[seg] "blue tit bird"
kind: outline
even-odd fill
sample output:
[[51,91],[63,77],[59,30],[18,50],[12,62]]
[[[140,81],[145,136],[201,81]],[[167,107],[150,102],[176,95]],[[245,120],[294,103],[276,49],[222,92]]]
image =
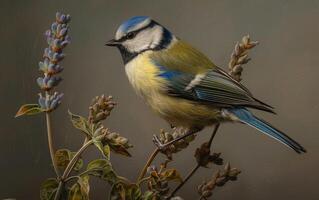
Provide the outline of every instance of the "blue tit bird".
[[127,76],[134,89],[156,113],[174,127],[181,127],[188,130],[184,136],[168,143],[162,145],[157,139],[157,144],[159,148],[163,148],[182,138],[198,132],[207,126],[216,125],[225,122],[240,122],[248,125],[273,138],[292,149],[298,153],[307,152],[302,146],[284,133],[263,120],[255,116],[249,109],[255,109],[264,111],[274,113],[273,108],[254,97],[249,90],[212,62],[202,53],[187,43],[173,35],[169,30],[150,18],[145,16],[137,16],[127,20],[120,26],[116,32],[115,39],[108,41],[106,45],[110,46],[114,46],[118,48],[123,59]]

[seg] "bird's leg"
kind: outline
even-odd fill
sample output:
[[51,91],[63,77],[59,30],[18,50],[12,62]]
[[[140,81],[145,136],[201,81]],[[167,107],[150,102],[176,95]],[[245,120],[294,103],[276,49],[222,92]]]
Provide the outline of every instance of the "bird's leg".
[[176,125],[170,124],[170,125],[171,129],[177,128],[174,126]]
[[172,140],[164,144],[162,143],[158,137],[159,136],[154,135],[153,138],[153,142],[158,148],[158,149],[162,150],[171,145],[181,140],[198,132],[202,130],[202,128],[195,128],[187,130],[187,132],[183,135]]

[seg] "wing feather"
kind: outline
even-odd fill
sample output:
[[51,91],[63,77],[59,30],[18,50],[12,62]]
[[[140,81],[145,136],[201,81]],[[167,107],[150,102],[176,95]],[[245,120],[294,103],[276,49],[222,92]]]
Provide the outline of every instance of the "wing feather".
[[[158,67],[159,65],[160,72],[159,76],[166,74],[170,74],[170,76],[166,76],[167,84],[167,89],[165,92],[169,95],[211,105],[216,106],[225,107],[244,106],[267,111],[273,113],[271,107],[264,103],[254,98],[247,88],[231,77],[228,73],[217,67],[204,55],[189,45],[180,41],[179,41],[169,49],[163,50],[163,52],[157,53],[156,56],[151,56],[151,58]],[[178,54],[177,50],[183,50],[183,54]],[[179,64],[183,64],[184,66],[176,65]],[[176,53],[172,56],[172,52]],[[196,58],[194,61],[194,54]]]

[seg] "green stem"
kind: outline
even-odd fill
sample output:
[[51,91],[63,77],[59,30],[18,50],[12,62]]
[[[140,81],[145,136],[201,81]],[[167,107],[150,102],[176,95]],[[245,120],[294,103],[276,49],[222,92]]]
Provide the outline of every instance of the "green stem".
[[160,151],[157,147],[152,153],[148,159],[142,170],[139,175],[138,180],[137,178],[137,182],[138,182],[142,181],[140,180],[143,179],[147,171],[147,169],[151,164],[157,155]]
[[70,174],[80,157],[83,152],[92,144],[93,144],[93,140],[88,140],[88,138],[86,138],[82,147],[78,150],[74,156],[70,161],[65,170],[60,180],[58,188],[56,193],[55,196],[54,200],[59,200],[62,190],[63,187],[65,182],[71,179],[68,178]]
[[72,176],[68,177],[63,181],[66,182],[67,182],[73,179],[77,179],[80,178],[80,175],[76,176]]
[[138,183],[137,181],[137,185],[141,185],[142,183],[151,179],[151,177],[146,177],[142,178]]
[[54,200],[59,200],[63,186],[64,186],[64,182],[61,180],[60,180],[57,190],[57,192],[56,192]]
[[69,175],[73,169],[79,159],[81,155],[86,149],[88,147],[92,144],[93,144],[93,140],[89,140],[88,142],[84,143],[84,145],[78,150],[74,156],[70,161],[65,170],[62,176],[62,180],[66,179]]
[[48,143],[50,155],[53,167],[57,177],[59,178],[60,176],[59,171],[57,165],[55,161],[54,152],[52,132],[51,122],[51,118],[49,113],[47,111],[46,113],[46,119],[47,131]]

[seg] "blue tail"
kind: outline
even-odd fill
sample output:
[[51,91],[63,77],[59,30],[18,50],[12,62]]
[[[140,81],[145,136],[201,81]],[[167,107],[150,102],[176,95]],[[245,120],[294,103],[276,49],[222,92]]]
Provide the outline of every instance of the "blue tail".
[[306,152],[306,150],[299,144],[291,138],[284,133],[279,130],[275,128],[267,122],[254,116],[251,112],[244,108],[235,108],[233,109],[228,109],[229,112],[233,114],[242,122],[246,124],[255,128],[265,134],[277,140],[290,148],[294,150],[298,153]]

